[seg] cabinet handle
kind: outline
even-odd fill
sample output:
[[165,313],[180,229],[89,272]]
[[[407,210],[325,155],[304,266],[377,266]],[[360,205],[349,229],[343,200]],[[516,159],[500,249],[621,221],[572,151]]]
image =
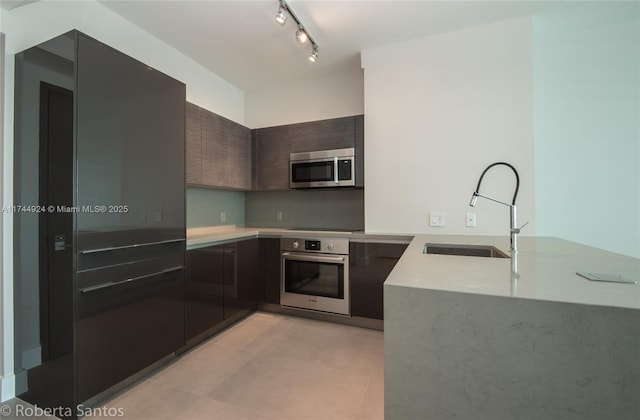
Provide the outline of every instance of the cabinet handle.
[[177,239],[175,240],[169,240],[154,242],[138,244],[129,245],[113,247],[102,248],[86,250],[79,252],[84,255],[89,254],[104,252],[119,250],[146,246],[167,244],[171,243],[184,242],[186,239]]
[[237,250],[234,248],[222,249],[218,249],[198,248],[200,249],[196,249],[189,251],[197,251],[201,253],[222,254],[230,254],[237,253]]
[[101,284],[87,287],[80,290],[81,293],[86,293],[94,291],[108,288],[139,280],[145,279],[151,277],[165,274],[184,269],[184,266],[178,266],[170,268],[158,272],[147,274],[126,279],[114,282],[103,283]]

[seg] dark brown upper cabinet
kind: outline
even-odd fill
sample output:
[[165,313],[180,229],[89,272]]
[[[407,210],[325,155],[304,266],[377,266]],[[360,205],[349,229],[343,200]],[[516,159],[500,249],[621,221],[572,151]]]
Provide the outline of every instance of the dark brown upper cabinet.
[[202,184],[202,127],[201,108],[187,101],[186,106],[186,184]]
[[349,148],[355,147],[355,117],[340,118],[309,122],[295,124],[289,125],[289,133],[291,140],[291,149],[290,153]]
[[228,187],[227,180],[226,170],[229,163],[229,139],[230,121],[211,112],[203,110],[202,117],[202,183],[207,186]]
[[356,187],[363,188],[364,186],[364,140],[364,115],[358,115],[354,117],[355,119],[355,143],[356,165],[356,169],[355,173],[356,179]]
[[252,185],[251,144],[251,132],[248,128],[195,105],[187,103],[186,119],[187,169],[187,185],[232,189],[250,190]]
[[228,189],[249,190],[289,190],[289,153],[348,148],[356,148],[356,187],[364,187],[364,116],[362,115],[270,127],[251,130],[239,124],[187,102],[186,113],[186,151],[187,161],[186,178],[189,185]]
[[251,145],[251,130],[248,128],[236,123],[231,123],[229,133],[227,172],[227,185],[232,188],[247,190],[252,189],[252,168]]
[[293,153],[346,148],[356,148],[356,187],[363,187],[364,127],[364,115],[354,116],[300,123],[252,130],[253,134],[253,190],[284,190],[289,189],[289,154]]
[[254,176],[253,189],[258,190],[285,190],[289,189],[289,155],[291,152],[291,138],[289,132],[289,126],[286,125],[253,130],[253,146]]

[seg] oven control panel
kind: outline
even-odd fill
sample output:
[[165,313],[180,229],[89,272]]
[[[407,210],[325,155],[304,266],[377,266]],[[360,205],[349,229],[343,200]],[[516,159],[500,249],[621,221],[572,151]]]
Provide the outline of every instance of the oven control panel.
[[281,250],[284,251],[307,252],[322,253],[348,255],[349,253],[349,240],[346,238],[334,238],[328,237],[326,238],[281,238]]
[[304,240],[304,249],[308,251],[320,251],[321,249],[321,241],[319,240]]

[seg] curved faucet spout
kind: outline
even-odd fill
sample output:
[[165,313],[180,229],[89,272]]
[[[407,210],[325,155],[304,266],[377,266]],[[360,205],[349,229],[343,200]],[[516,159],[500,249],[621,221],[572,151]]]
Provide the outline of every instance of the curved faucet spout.
[[[493,167],[500,165],[506,166],[510,168],[514,172],[516,179],[516,184],[514,193],[511,205],[515,205],[518,192],[519,188],[519,175],[515,167],[508,163],[504,162],[495,162],[487,167],[482,173],[478,181],[477,187],[474,193],[474,196],[477,201],[477,197],[479,194],[480,188],[483,178],[488,171]],[[470,204],[472,207],[476,205],[474,201],[473,204]],[[497,201],[496,199],[492,201]]]
[[[510,229],[511,251],[514,256],[517,252],[517,236],[520,232],[520,228],[517,227],[516,214],[516,200],[519,188],[519,175],[515,167],[508,163],[504,162],[495,162],[487,167],[482,173],[478,181],[477,188],[473,194],[469,204],[471,207],[475,207],[477,202],[478,196],[510,207]],[[514,173],[516,178],[516,184],[514,193],[511,204],[483,195],[479,193],[483,178],[488,171],[493,167],[497,166],[501,165],[509,167]]]

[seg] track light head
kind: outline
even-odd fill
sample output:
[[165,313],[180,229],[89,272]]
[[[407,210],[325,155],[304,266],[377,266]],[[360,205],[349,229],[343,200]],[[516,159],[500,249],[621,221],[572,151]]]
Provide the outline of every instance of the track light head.
[[302,44],[306,43],[307,39],[308,41],[308,36],[302,25],[300,25],[298,30],[296,33],[296,37],[299,43]]
[[287,20],[287,16],[283,7],[281,6],[280,6],[275,18],[276,22],[281,26],[284,26]]
[[318,55],[318,47],[316,46],[314,46],[312,51],[308,58],[310,62],[314,63],[317,61]]

